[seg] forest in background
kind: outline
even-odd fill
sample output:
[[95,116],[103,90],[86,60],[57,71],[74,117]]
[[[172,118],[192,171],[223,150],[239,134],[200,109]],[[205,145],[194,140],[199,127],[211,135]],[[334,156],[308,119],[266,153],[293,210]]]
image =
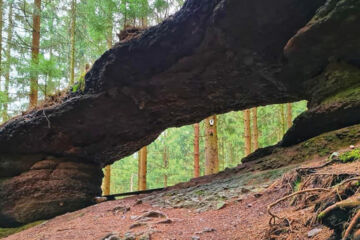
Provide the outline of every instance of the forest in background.
[[[161,134],[158,139],[147,147],[147,188],[151,189],[174,185],[180,182],[185,182],[194,177],[194,125],[189,125],[178,128],[172,128],[168,129]],[[219,171],[228,168],[234,167],[241,163],[241,159],[246,156],[245,149],[245,137],[244,111],[235,111],[217,116],[218,152],[219,162]],[[288,127],[287,117],[289,116],[287,109],[287,104],[277,104],[257,108],[258,142],[259,148],[273,145],[280,141]],[[116,193],[134,191],[138,189],[138,152],[132,155],[114,163],[111,167],[111,189],[110,193]],[[200,164],[200,176],[205,175],[205,125],[203,120],[200,124],[199,152]],[[291,115],[292,120],[301,113],[306,110],[306,101],[291,103],[292,110]],[[252,130],[254,121],[250,121]]]
[[[179,9],[185,1],[181,0],[108,0],[104,1],[96,0],[0,0],[1,31],[0,38],[0,101],[1,121],[3,122],[32,108],[45,101],[53,95],[70,88],[75,84],[82,81],[86,72],[86,65],[92,65],[99,56],[118,41],[118,33],[128,26],[145,28],[159,23]],[[147,188],[154,188],[173,185],[179,182],[187,181],[194,176],[194,125],[177,128],[172,128],[163,132],[156,141],[147,147]],[[219,170],[235,166],[240,163],[241,159],[254,149],[250,149],[246,144],[246,127],[244,123],[246,112],[238,111],[217,116],[217,139],[219,166]],[[306,109],[306,101],[297,103],[266,106],[257,108],[258,142],[259,148],[275,144],[280,140],[289,126],[288,118],[293,119]],[[111,193],[132,191],[138,189],[138,152],[113,164],[111,168]],[[199,148],[200,175],[205,175],[205,125],[203,121],[200,125]],[[291,115],[287,112],[291,105]],[[254,119],[251,120],[253,128]]]

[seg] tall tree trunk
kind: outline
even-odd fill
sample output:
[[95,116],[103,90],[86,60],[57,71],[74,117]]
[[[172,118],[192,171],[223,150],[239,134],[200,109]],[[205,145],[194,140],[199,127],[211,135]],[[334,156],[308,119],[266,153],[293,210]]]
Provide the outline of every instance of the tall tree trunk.
[[3,72],[2,67],[2,51],[3,49],[2,42],[3,36],[2,38],[3,21],[3,10],[4,6],[3,4],[3,0],[0,0],[0,91],[1,89],[1,80]]
[[[36,66],[38,65],[39,61],[40,36],[40,22],[41,4],[41,0],[34,0],[33,24],[32,43],[31,54],[32,52],[32,64]],[[37,73],[33,73],[31,74],[30,87],[30,95],[29,108],[33,108],[36,107],[38,99],[38,75]]]
[[147,183],[146,179],[147,175],[147,148],[145,145],[139,152],[139,156],[138,173],[138,189],[139,191],[144,190],[146,190],[147,186],[146,187]]
[[235,158],[234,145],[233,147],[232,143],[229,143],[228,147],[229,145],[230,159],[230,163],[232,166],[235,162]]
[[287,128],[290,128],[292,125],[292,105],[291,103],[287,103]]
[[250,114],[250,110],[248,109],[246,110],[244,110],[244,131],[245,149],[245,156],[248,156],[251,152],[251,131]]
[[71,3],[71,45],[70,64],[70,86],[72,86],[74,84],[75,80],[75,39],[76,21],[76,0],[72,0]]
[[219,170],[218,149],[217,128],[217,119],[215,114],[214,116],[208,117],[205,121],[205,175],[213,174],[218,172]]
[[133,173],[131,174],[130,183],[130,192],[133,192],[134,188],[134,178],[135,174]]
[[199,145],[200,126],[199,124],[200,123],[195,123],[194,126],[194,177],[196,178],[200,176],[200,170]]
[[167,133],[165,130],[164,134],[164,138],[163,155],[163,162],[165,171],[164,176],[164,187],[167,187],[168,185],[168,176],[167,172],[168,168],[168,162],[169,164],[168,159],[169,159],[168,156],[168,151],[166,143]]
[[282,133],[281,136],[283,136],[284,135],[286,130],[284,129],[286,129],[285,114],[284,108],[284,104],[280,104],[280,116],[281,132]]
[[12,48],[11,44],[12,40],[14,23],[13,20],[13,3],[11,2],[9,6],[8,18],[9,24],[8,23],[7,38],[7,47],[6,52],[5,54],[7,63],[5,75],[4,93],[6,97],[6,101],[4,103],[2,111],[2,117],[3,121],[7,121],[9,117],[8,116],[8,111],[9,91],[10,78],[11,64],[11,48]]
[[259,134],[258,130],[257,117],[257,109],[256,107],[251,109],[252,115],[252,132],[251,130],[252,136],[252,141],[253,151],[257,150],[259,148],[258,139]]
[[[75,55],[75,30],[76,24],[75,26],[76,16],[76,0],[72,0],[72,32],[73,35],[72,40],[72,46],[71,53],[72,55],[71,60],[72,58],[71,65],[71,71],[72,77],[70,81],[70,85],[74,85]],[[108,194],[104,194],[106,195],[110,194],[111,176],[111,165],[109,165],[105,167],[104,178],[104,192],[109,192]],[[109,48],[111,48],[112,44],[112,35],[111,37],[107,36],[106,39],[108,47]],[[85,71],[84,78],[90,67],[88,64],[85,64]],[[83,89],[86,86],[82,85]],[[85,82],[81,83],[85,85]]]
[[103,195],[108,195],[110,194],[111,180],[111,169],[110,165],[107,165],[105,168],[104,172],[103,189]]

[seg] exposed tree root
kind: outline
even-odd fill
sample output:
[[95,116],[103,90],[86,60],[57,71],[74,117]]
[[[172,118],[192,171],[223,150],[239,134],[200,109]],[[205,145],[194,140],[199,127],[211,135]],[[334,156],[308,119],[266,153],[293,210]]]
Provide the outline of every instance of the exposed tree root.
[[347,199],[336,203],[327,208],[321,212],[318,216],[319,219],[323,219],[325,217],[332,211],[339,208],[343,209],[346,208],[354,208],[360,206],[360,196],[356,195]]
[[[355,239],[360,240],[360,230],[356,229],[360,220],[360,189],[359,184],[355,181],[360,181],[360,177],[355,174],[350,175],[333,173],[331,174],[324,174],[327,177],[323,177],[323,174],[318,174],[314,170],[330,165],[330,162],[314,168],[297,170],[297,177],[292,177],[293,181],[299,183],[299,178],[304,182],[297,187],[299,190],[284,197],[269,205],[267,209],[268,214],[271,216],[269,223],[271,227],[270,233],[285,232],[284,229],[286,228],[290,238],[292,235],[292,221],[284,217],[279,216],[272,212],[272,208],[278,204],[293,197],[292,203],[295,203],[296,199],[300,199],[303,204],[298,208],[303,208],[313,203],[315,211],[314,217],[310,218],[308,224],[313,225],[319,220],[324,220],[323,223],[335,230],[334,235],[339,239],[342,231],[344,233],[342,240]],[[354,213],[353,209],[357,209],[356,212],[349,225],[344,232],[343,227],[348,220],[347,219],[348,214],[352,215]],[[337,209],[341,211],[345,211],[344,219],[342,218],[338,219],[336,216],[337,212],[332,212]],[[300,194],[311,193],[312,191],[313,194],[304,198]],[[275,229],[276,218],[284,221],[276,225]],[[327,194],[320,194],[315,192],[327,192]],[[334,215],[338,222],[333,222]],[[294,191],[294,187],[291,184],[291,190]],[[308,176],[304,178],[307,174]]]
[[[358,221],[360,218],[360,211],[359,209],[351,221],[350,224],[346,230],[344,236],[343,235],[343,240],[344,240],[348,239],[352,231],[358,222]],[[360,198],[359,196],[358,198],[359,203],[360,202],[359,198]]]
[[[309,192],[316,192],[323,191],[330,192],[331,190],[323,188],[315,188],[313,189],[308,189],[299,191],[286,196],[269,205],[267,208],[267,211],[268,213],[271,217],[269,221],[270,226],[271,225],[275,224],[275,222],[276,218],[281,219],[286,219],[275,214],[270,209],[279,203],[288,199],[296,195]],[[289,220],[288,222],[290,223]]]
[[316,169],[317,170],[323,168],[324,168],[335,163],[338,163],[340,160],[337,158],[335,158],[319,166],[313,167],[299,168],[295,170],[300,174],[305,174],[314,173]]

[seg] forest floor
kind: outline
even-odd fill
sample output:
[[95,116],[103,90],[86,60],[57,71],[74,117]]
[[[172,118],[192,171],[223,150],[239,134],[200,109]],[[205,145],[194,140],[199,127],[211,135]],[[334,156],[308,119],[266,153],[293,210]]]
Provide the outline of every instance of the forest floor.
[[[258,171],[245,174],[223,175],[220,179],[213,176],[202,177],[200,181],[181,184],[170,188],[166,191],[105,202],[71,213],[63,215],[42,223],[36,226],[5,238],[7,240],[80,240],[153,239],[170,240],[189,239],[246,240],[269,239],[307,239],[322,240],[329,239],[333,231],[317,222],[309,223],[314,217],[314,208],[305,204],[300,199],[291,198],[276,205],[272,208],[272,212],[279,216],[285,216],[290,224],[283,224],[279,219],[277,227],[269,227],[270,216],[267,211],[267,206],[295,191],[299,188],[298,164],[274,170]],[[320,169],[306,173],[306,179],[322,175],[340,177],[350,177],[357,176],[360,172],[360,161],[345,163],[334,163]],[[304,163],[300,167],[318,166],[327,161],[327,157],[320,157]],[[310,193],[304,198],[307,200],[315,195]]]

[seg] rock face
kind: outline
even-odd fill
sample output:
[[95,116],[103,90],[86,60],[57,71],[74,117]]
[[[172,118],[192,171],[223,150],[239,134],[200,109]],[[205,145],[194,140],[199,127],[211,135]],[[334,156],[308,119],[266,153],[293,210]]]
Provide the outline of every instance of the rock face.
[[91,205],[93,197],[102,193],[100,187],[103,174],[99,165],[79,163],[50,157],[45,157],[44,159],[33,164],[25,171],[19,175],[9,178],[1,178],[5,174],[1,172],[0,179],[0,225],[7,227],[29,222],[46,219],[70,211]]
[[[27,222],[42,217],[49,217],[87,204],[91,196],[98,195],[101,175],[100,168],[138,150],[151,142],[166,128],[196,122],[210,115],[262,105],[307,99],[314,105],[309,114],[325,99],[340,92],[339,86],[325,79],[325,86],[318,79],[331,63],[343,63],[356,70],[360,65],[360,27],[360,2],[355,0],[279,0],[275,1],[259,0],[187,0],[182,10],[159,25],[151,28],[135,39],[117,44],[98,59],[86,77],[86,86],[83,92],[72,93],[60,104],[32,111],[9,121],[0,128],[0,178],[8,178],[1,183],[0,196],[10,196],[0,199],[0,226],[7,222]],[[38,187],[40,180],[29,183],[22,180],[33,173],[32,167],[45,160],[49,154],[72,164],[76,170],[62,170],[69,176],[62,180],[63,191],[50,194],[58,185],[52,183],[51,167],[46,168],[47,175],[41,181],[51,183],[45,188]],[[19,201],[25,201],[28,189],[34,205],[31,211],[27,208],[23,213],[26,217],[18,215],[10,203],[15,198]],[[360,116],[351,113],[345,115],[346,121],[339,121],[327,128],[321,128],[319,132],[349,125],[359,121]],[[58,198],[70,203],[43,215],[43,210],[36,202],[41,198],[43,202],[58,204]],[[312,137],[310,133],[300,137],[295,134],[287,140],[288,144]],[[79,186],[68,185],[77,174],[89,176],[90,181],[78,178]],[[10,186],[17,186],[17,197],[9,193]]]

